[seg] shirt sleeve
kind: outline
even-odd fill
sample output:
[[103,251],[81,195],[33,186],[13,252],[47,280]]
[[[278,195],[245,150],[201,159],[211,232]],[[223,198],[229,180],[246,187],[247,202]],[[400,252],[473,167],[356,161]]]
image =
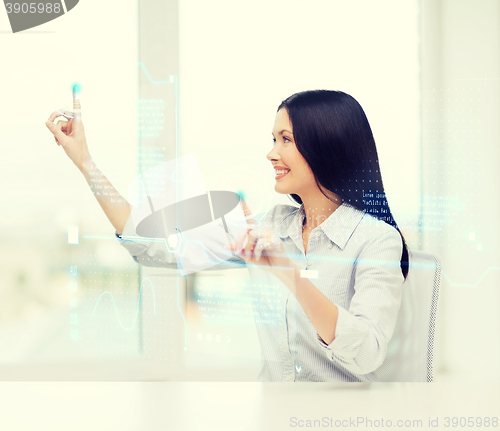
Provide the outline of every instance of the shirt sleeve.
[[402,251],[402,241],[399,232],[392,228],[391,230],[382,234],[367,245],[356,261],[354,273],[355,281],[354,288],[355,292],[353,296],[348,310],[338,305],[338,317],[334,340],[328,345],[317,335],[318,341],[328,359],[339,364],[352,373],[364,375],[375,371],[384,361],[388,345],[393,333],[399,309],[401,305],[404,278],[401,271],[400,262]]
[[[142,265],[152,267],[160,267],[178,269],[178,261],[176,253],[168,249],[165,240],[148,238],[137,235],[133,221],[131,214],[127,220],[121,235],[115,231],[116,236],[121,245],[127,249],[135,261]],[[211,270],[232,269],[244,266],[245,264],[244,260],[234,255],[229,259],[209,268]]]

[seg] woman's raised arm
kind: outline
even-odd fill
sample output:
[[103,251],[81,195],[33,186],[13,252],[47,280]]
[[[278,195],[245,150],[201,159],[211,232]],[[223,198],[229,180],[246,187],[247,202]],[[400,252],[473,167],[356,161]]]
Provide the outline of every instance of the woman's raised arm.
[[54,111],[45,123],[48,128],[54,136],[57,144],[62,146],[68,156],[82,173],[87,181],[94,195],[111,223],[120,235],[131,212],[129,203],[117,192],[113,186],[93,162],[87,144],[81,117],[81,106],[79,100],[74,99],[73,107],[74,109],[74,118],[67,120],[60,120],[54,124],[55,119],[61,116],[60,112]]

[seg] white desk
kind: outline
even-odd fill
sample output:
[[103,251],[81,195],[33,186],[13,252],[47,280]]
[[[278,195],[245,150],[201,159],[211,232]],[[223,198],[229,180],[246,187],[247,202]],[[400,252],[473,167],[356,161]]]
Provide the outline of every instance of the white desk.
[[[414,384],[336,384],[316,383],[294,384],[228,383],[212,383],[74,382],[8,382],[0,383],[0,430],[103,431],[126,430],[156,431],[227,430],[275,431],[295,429],[335,429],[335,427],[307,428],[298,426],[300,420],[322,420],[326,417],[338,420],[361,417],[373,420],[422,420],[423,425],[420,429],[428,429],[428,419],[439,417],[439,429],[452,429],[444,426],[444,417],[500,416],[500,381],[489,382]],[[356,429],[374,429],[370,428],[360,426]],[[488,430],[500,429],[489,426]]]

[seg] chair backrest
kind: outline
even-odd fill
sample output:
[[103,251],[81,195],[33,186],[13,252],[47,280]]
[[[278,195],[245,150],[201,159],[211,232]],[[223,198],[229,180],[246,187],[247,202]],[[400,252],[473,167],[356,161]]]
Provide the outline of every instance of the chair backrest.
[[441,263],[438,257],[432,254],[419,251],[410,251],[410,266],[408,275],[403,285],[403,296],[393,336],[389,342],[385,361],[375,372],[380,381],[393,382],[433,382],[433,357],[436,317],[441,275]]

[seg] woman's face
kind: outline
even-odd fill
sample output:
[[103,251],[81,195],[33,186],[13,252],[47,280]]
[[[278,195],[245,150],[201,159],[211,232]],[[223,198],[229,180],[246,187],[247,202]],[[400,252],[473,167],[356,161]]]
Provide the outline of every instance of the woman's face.
[[272,133],[275,144],[273,148],[267,155],[268,160],[270,160],[275,170],[275,189],[278,193],[287,194],[297,194],[302,198],[306,193],[318,188],[311,170],[307,163],[296,147],[293,135],[293,129],[286,109],[282,108],[277,112],[274,127]]

